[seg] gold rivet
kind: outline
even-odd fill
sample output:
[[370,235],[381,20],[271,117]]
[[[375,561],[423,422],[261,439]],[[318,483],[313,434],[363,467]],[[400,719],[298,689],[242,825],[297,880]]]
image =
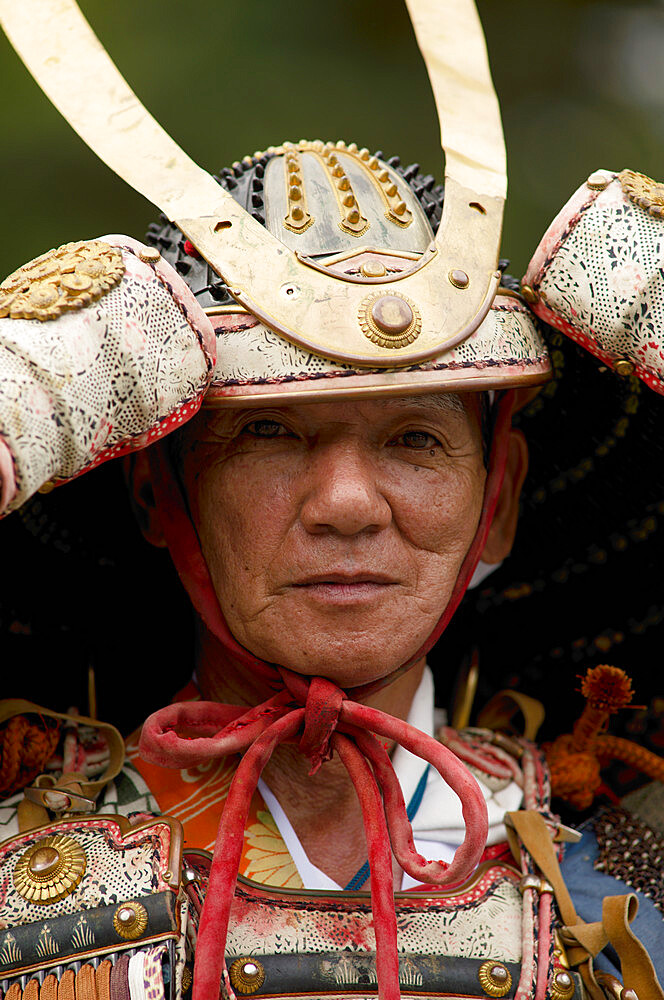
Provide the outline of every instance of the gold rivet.
[[369,160],[370,156],[370,152],[368,148],[364,147],[359,150],[359,156],[361,160],[365,161]]
[[120,905],[116,910],[113,917],[113,925],[116,932],[120,937],[126,940],[135,940],[141,936],[147,928],[148,916],[145,907],[137,901],[132,901]]
[[371,170],[376,170],[380,167],[379,161],[375,158],[377,157],[373,157],[369,160],[368,165]]
[[338,163],[333,166],[332,175],[338,178],[343,177],[344,175],[343,167]]
[[383,276],[387,273],[387,269],[382,261],[375,259],[369,259],[362,264],[359,271],[366,277],[374,278]]
[[538,302],[540,297],[537,291],[535,291],[529,284],[521,283],[521,294],[525,301],[530,304],[534,304]]
[[377,175],[380,182],[387,182],[390,178],[389,172],[385,168]]
[[296,205],[292,209],[291,216],[294,220],[298,221],[302,219],[304,214],[302,208]]
[[263,985],[265,978],[265,972],[261,963],[257,960],[253,958],[243,957],[235,960],[229,968],[229,977],[233,988],[244,995],[254,993]]
[[630,360],[626,358],[615,360],[614,365],[614,371],[619,375],[625,377],[632,375],[634,373],[635,367],[634,363]]
[[324,145],[322,141],[321,140],[317,140],[311,145],[313,145],[313,149],[318,152],[320,152],[324,149]]
[[340,177],[337,185],[340,190],[345,191],[349,190],[350,186],[350,183],[347,177],[345,176]]
[[402,216],[405,212],[407,207],[405,201],[401,201],[396,205],[394,206],[393,211],[397,216]]
[[448,275],[450,282],[456,287],[460,289],[468,288],[469,283],[469,276],[463,269],[452,269]]
[[243,163],[247,166],[252,166],[253,162],[252,158],[248,155],[244,157],[243,156],[242,163]]
[[355,198],[353,194],[349,193],[343,198],[343,202],[344,206],[350,208],[355,204]]
[[354,154],[358,152],[358,147],[356,143],[353,142],[348,145],[347,149],[349,153],[353,153]]
[[392,182],[385,190],[386,195],[389,197],[394,197],[397,193],[397,189],[396,185]]
[[492,997],[503,997],[510,991],[512,984],[512,976],[506,966],[502,963],[489,960],[483,963],[478,970],[478,977],[481,985],[485,993]]
[[151,247],[145,247],[139,251],[139,259],[144,262],[149,263],[156,263],[161,259],[161,255],[158,249]]
[[586,183],[589,188],[593,190],[603,190],[608,186],[609,180],[605,175],[599,172],[593,172],[588,178]]
[[338,140],[336,144],[336,147],[341,150],[343,150],[346,148],[346,144],[344,140]]
[[295,201],[300,200],[302,196],[301,188],[293,184],[289,189],[289,199]]
[[352,224],[357,224],[360,220],[360,214],[357,208],[351,208],[348,212],[346,216],[347,221]]

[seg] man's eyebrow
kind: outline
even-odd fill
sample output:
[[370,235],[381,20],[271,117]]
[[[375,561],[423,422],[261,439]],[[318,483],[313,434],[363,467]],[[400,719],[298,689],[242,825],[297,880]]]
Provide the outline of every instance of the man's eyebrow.
[[417,407],[425,409],[432,408],[447,411],[464,412],[464,405],[459,394],[455,393],[430,393],[426,394],[414,394],[410,396],[389,397],[375,400],[385,406],[391,405],[406,408]]

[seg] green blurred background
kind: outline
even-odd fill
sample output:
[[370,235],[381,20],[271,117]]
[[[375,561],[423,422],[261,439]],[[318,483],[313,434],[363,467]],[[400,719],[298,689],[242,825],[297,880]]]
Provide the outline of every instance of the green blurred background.
[[[242,4],[158,0],[82,0],[82,8],[131,85],[160,122],[198,163],[213,171],[243,155],[289,138],[346,139],[418,163],[439,177],[442,171],[435,114],[428,84],[402,0],[340,0],[299,4],[278,0],[242,0]],[[521,274],[544,229],[566,199],[593,169],[632,167],[664,180],[664,8],[663,3],[590,0],[480,0],[479,6],[488,41],[495,83],[501,100],[507,144],[510,187],[502,252],[512,259],[512,272]],[[64,242],[116,231],[141,237],[156,211],[102,166],[41,95],[3,36],[0,40],[0,90],[3,95],[1,140],[2,226],[0,269],[2,276],[44,250]]]

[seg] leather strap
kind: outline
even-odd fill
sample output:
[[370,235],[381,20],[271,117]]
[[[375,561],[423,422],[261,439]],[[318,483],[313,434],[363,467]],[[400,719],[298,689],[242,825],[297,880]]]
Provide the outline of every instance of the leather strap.
[[638,909],[638,898],[633,894],[621,896],[608,896],[604,898],[602,920],[610,941],[620,958],[623,980],[626,986],[635,991],[640,1000],[661,1000],[664,995],[651,960],[645,948],[628,925],[634,918]]
[[477,720],[477,726],[493,730],[514,730],[513,720],[518,711],[523,717],[524,723],[521,735],[533,743],[545,716],[545,709],[540,701],[515,690],[506,689],[498,692],[488,701],[479,714]]
[[587,923],[579,918],[564,881],[550,831],[543,817],[537,812],[525,810],[506,814],[505,820],[511,848],[515,857],[519,859],[519,842],[524,846],[552,887],[564,925],[562,935],[567,947],[567,956],[571,966],[578,966],[586,987],[594,1000],[602,1000],[604,994],[595,977],[591,960],[609,943],[613,946],[620,960],[625,988],[634,990],[640,1000],[664,1000],[664,994],[646,950],[628,925],[638,910],[638,901],[634,894],[604,897],[601,922]]

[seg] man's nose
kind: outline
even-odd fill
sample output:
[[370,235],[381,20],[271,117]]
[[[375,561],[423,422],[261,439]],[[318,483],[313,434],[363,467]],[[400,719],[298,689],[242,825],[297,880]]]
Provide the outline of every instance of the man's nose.
[[364,532],[377,532],[389,525],[392,518],[391,508],[379,485],[379,472],[376,462],[360,444],[344,442],[334,442],[317,448],[312,456],[306,479],[306,494],[301,509],[301,521],[307,530],[314,533],[330,531],[349,536]]

